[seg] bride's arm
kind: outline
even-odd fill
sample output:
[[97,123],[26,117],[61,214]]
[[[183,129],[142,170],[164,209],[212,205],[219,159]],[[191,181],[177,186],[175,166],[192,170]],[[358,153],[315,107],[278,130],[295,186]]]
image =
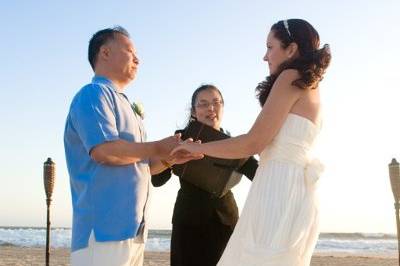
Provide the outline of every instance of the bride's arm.
[[281,127],[292,107],[300,97],[303,90],[292,85],[292,81],[298,78],[298,74],[296,70],[284,70],[279,76],[275,82],[268,98],[252,127],[248,133],[231,138],[219,141],[211,142],[203,144],[188,143],[177,147],[173,151],[186,150],[195,153],[200,153],[214,157],[231,159],[247,157],[259,153],[270,143]]

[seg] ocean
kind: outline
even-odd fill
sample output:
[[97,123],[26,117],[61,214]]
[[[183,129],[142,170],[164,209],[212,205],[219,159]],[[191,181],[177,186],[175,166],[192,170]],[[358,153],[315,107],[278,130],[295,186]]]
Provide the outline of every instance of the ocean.
[[[321,233],[317,245],[315,253],[347,253],[365,255],[371,254],[392,255],[396,254],[397,250],[397,235],[373,233],[369,234],[365,233]],[[35,227],[0,227],[0,246],[10,246],[33,247],[40,247],[45,246],[46,236],[46,229]],[[166,252],[170,250],[170,246],[171,230],[150,230],[146,247],[146,251],[164,251]],[[71,237],[71,228],[52,228],[51,233],[50,246],[58,248],[69,248]]]

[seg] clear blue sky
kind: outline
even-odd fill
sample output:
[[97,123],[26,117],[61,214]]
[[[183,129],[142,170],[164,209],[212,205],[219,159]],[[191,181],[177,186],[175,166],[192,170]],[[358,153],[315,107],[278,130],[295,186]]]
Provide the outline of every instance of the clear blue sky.
[[[115,25],[123,25],[131,34],[141,61],[136,81],[125,91],[131,100],[143,101],[146,112],[145,121],[150,141],[165,137],[184,124],[187,114],[191,92],[202,83],[210,82],[220,87],[226,102],[223,126],[235,135],[247,132],[260,109],[255,98],[254,88],[267,74],[267,66],[262,60],[265,50],[266,36],[271,25],[280,19],[301,18],[308,20],[319,31],[322,43],[330,43],[333,56],[333,62],[320,86],[324,103],[324,126],[318,151],[327,167],[321,186],[322,231],[371,232],[395,232],[393,202],[388,177],[387,165],[393,156],[400,158],[399,96],[400,76],[398,69],[400,34],[397,17],[400,1],[287,1],[260,1],[206,0],[197,1],[3,1],[0,5],[0,24],[2,28],[0,47],[2,64],[0,78],[2,96],[0,100],[0,225],[31,226],[45,226],[45,197],[42,178],[42,163],[50,156],[57,164],[57,177],[52,209],[53,226],[71,226],[70,193],[62,140],[65,119],[71,99],[79,88],[91,80],[92,72],[86,58],[88,40],[96,30]],[[167,185],[153,190],[152,215],[152,228],[169,228],[178,183],[176,178]],[[234,190],[240,209],[244,202],[250,183],[245,180]]]

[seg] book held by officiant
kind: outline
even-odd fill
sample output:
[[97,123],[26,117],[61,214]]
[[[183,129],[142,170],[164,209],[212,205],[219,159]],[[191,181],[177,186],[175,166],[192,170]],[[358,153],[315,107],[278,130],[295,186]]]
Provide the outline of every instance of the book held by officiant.
[[[203,159],[190,161],[182,165],[173,165],[173,172],[188,182],[212,194],[217,197],[222,197],[233,187],[240,181],[242,174],[236,171],[238,169],[246,162],[248,158],[238,159],[224,159],[206,156]],[[231,138],[230,136],[205,124],[195,121],[191,121],[185,130],[182,135],[182,139],[192,138],[194,141],[199,140],[203,143]]]

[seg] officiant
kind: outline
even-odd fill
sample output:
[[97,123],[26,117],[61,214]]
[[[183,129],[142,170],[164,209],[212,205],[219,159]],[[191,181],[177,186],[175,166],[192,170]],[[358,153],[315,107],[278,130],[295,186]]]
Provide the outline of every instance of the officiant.
[[[248,179],[252,180],[258,166],[258,161],[253,157],[240,160],[226,160],[222,162],[214,162],[212,158],[205,158],[201,160],[188,162],[185,166],[174,166],[172,161],[162,161],[167,169],[159,174],[152,176],[152,184],[157,187],[161,186],[167,182],[171,177],[172,172],[179,177],[181,187],[178,192],[174,208],[172,220],[171,253],[171,266],[215,266],[219,260],[238,220],[238,208],[228,183],[225,189],[212,190],[214,185],[207,186],[207,182],[212,185],[216,178],[244,174]],[[189,122],[185,129],[175,132],[182,134],[182,138],[193,137],[196,141],[196,136],[188,136],[188,130],[200,125],[208,135],[223,136],[230,135],[220,127],[223,115],[224,101],[220,91],[215,85],[205,84],[195,90],[192,96]],[[200,172],[206,186],[202,186],[195,181]],[[196,165],[203,171],[190,171]]]

